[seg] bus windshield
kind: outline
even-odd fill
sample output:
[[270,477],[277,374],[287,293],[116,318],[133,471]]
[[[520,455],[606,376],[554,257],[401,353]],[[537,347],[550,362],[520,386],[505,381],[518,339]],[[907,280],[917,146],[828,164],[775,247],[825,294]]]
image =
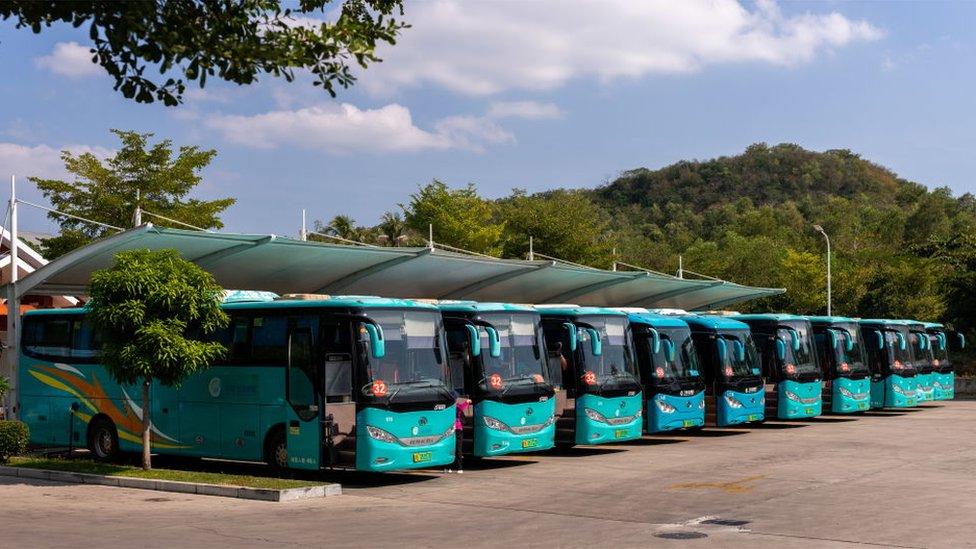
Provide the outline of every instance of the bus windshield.
[[[659,382],[663,382],[700,377],[699,365],[690,330],[686,328],[657,328],[661,342],[658,352],[653,352],[653,344],[652,337],[649,333],[643,336],[644,342],[638,349],[650,355],[651,377]],[[669,345],[673,348],[670,359],[668,349]]]
[[924,349],[920,348],[929,340],[927,332],[912,330],[909,341],[913,348],[915,356],[915,368],[918,373],[926,374],[934,371],[933,356],[931,347],[926,345]]
[[[868,366],[864,360],[860,332],[853,324],[828,328],[834,333],[837,343],[828,356],[832,357],[834,370],[837,375],[846,376],[853,374],[869,374]],[[850,350],[847,345],[851,345]]]
[[547,384],[547,371],[539,325],[539,315],[530,313],[512,312],[483,314],[481,318],[497,333],[500,354],[496,357],[492,357],[488,325],[477,326],[481,341],[480,365],[482,370],[477,376],[481,389],[491,391],[504,391],[514,386],[531,386]]
[[[434,389],[439,392],[450,392],[450,378],[445,358],[441,313],[434,311],[402,310],[369,310],[369,317],[381,327],[385,344],[385,353],[378,359],[370,353],[365,373],[364,393],[379,397],[388,397],[391,403],[400,392],[413,390]],[[367,333],[364,326],[360,333],[362,338],[368,341]]]
[[[911,349],[909,342],[907,333],[889,329],[885,329],[884,335],[887,351],[888,365],[891,373],[911,376],[915,374],[915,370],[912,358]],[[901,345],[903,340],[905,344],[903,349]]]
[[777,359],[782,373],[789,377],[807,377],[811,375],[818,376],[819,372],[815,360],[811,343],[812,339],[810,331],[806,326],[790,326],[779,328],[776,333],[776,337],[783,342],[785,349],[785,354],[782,360]]
[[[725,378],[730,379],[760,375],[760,364],[758,354],[749,330],[732,330],[717,333],[717,337],[722,339],[726,343],[724,357],[720,357],[720,372]],[[742,358],[737,350],[740,345],[744,347],[744,352]]]
[[942,338],[946,337],[944,332],[938,332],[930,335],[929,339],[933,357],[932,363],[933,368],[943,373],[947,373],[952,372],[952,366],[948,354],[947,345],[943,347],[943,342]]
[[[580,318],[576,324],[578,329],[578,346],[582,348],[584,360],[582,366],[577,373],[585,385],[596,385],[606,388],[622,388],[639,384],[628,341],[628,321],[626,317],[606,316],[588,316]],[[598,339],[600,343],[594,343],[594,339]]]

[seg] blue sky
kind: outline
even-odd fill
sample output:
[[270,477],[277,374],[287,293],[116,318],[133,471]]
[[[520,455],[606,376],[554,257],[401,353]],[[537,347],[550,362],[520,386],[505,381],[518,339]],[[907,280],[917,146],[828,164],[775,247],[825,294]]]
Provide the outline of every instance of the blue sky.
[[[0,24],[0,175],[63,175],[57,152],[65,147],[108,155],[116,144],[108,128],[132,129],[220,151],[198,193],[204,198],[234,196],[240,200],[224,217],[229,231],[296,234],[303,206],[311,219],[327,219],[344,212],[369,225],[433,177],[457,186],[473,182],[486,197],[504,196],[514,187],[536,191],[556,187],[592,187],[635,167],[657,168],[682,159],[703,159],[737,153],[753,142],[794,142],[811,149],[848,148],[928,187],[949,186],[957,193],[976,192],[973,111],[976,3],[808,3],[578,2],[501,3],[408,2],[405,19],[414,25],[394,48],[380,51],[387,62],[361,73],[359,85],[332,99],[305,79],[291,84],[270,78],[247,88],[210,83],[177,108],[130,103],[111,89],[113,80],[87,61],[87,31],[58,27],[39,35]],[[40,212],[25,212],[22,225],[35,230],[51,230]],[[24,183],[21,193],[36,199],[37,192]]]

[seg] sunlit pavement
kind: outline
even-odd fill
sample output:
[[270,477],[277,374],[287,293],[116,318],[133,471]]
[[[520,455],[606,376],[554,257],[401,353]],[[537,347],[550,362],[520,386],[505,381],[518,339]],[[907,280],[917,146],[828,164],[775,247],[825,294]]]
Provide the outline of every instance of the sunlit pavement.
[[633,443],[471,463],[462,476],[428,472],[393,475],[334,473],[322,477],[343,483],[343,497],[280,504],[114,488],[24,481],[0,477],[0,547],[137,547],[366,546],[370,547],[461,546],[689,546],[711,544],[718,546],[815,547],[852,544],[910,547],[958,547],[976,544],[976,401],[955,401],[899,412],[877,412],[854,418],[835,416],[792,423],[774,422],[755,428],[708,430],[692,435],[647,437]]

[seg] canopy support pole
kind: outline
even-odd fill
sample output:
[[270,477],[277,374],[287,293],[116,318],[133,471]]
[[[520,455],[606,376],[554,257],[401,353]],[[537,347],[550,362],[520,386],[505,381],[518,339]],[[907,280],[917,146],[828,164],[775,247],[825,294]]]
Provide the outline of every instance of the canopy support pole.
[[10,210],[11,221],[10,238],[10,283],[8,287],[7,312],[7,339],[5,352],[8,369],[6,376],[9,380],[10,390],[6,397],[5,410],[7,418],[16,418],[19,412],[18,408],[19,398],[19,356],[20,298],[17,285],[18,278],[19,248],[18,221],[18,212],[16,196],[16,177],[11,175]]

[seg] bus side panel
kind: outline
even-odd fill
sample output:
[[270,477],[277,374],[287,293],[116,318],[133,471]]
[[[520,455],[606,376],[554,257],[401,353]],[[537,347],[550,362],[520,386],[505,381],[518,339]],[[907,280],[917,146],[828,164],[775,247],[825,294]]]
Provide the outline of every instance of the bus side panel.
[[[591,394],[580,395],[576,400],[576,444],[597,444],[641,438],[643,426],[643,397],[640,391],[634,395],[621,397],[603,397]],[[589,415],[596,415],[602,419],[594,419]]]
[[885,407],[886,378],[883,377],[879,379],[871,379],[870,403],[871,409],[879,409]]
[[705,420],[705,411],[704,390],[693,395],[684,397],[659,393],[652,398],[648,400],[646,415],[647,432],[652,433],[704,426]]
[[[545,450],[553,447],[555,434],[555,398],[549,398],[542,402],[532,402],[516,404],[506,404],[496,401],[484,400],[474,405],[474,427],[473,431],[474,455],[482,457],[503,455],[511,453]],[[490,428],[485,421],[486,416],[502,424],[503,429]]]
[[[367,406],[356,413],[356,466],[357,470],[378,471],[444,466],[454,462],[456,441],[454,427],[456,416],[456,407],[452,405],[440,410],[426,410],[407,412],[396,412]],[[379,434],[370,435],[366,427],[372,427],[378,430]],[[386,439],[381,441],[377,436]]]

